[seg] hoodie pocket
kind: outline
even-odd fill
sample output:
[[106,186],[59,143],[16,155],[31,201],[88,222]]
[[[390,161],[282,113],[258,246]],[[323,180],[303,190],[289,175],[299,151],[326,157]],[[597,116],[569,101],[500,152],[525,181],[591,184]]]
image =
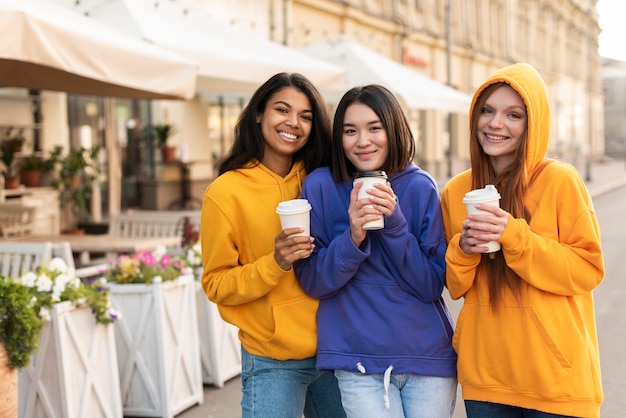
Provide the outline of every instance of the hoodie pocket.
[[568,394],[570,389],[571,364],[535,312],[531,307],[503,306],[494,316],[489,305],[466,304],[459,315],[457,330],[453,340],[454,347],[458,354],[458,370],[460,383],[478,387],[509,388],[517,392],[533,393],[543,397],[553,398]]
[[292,358],[304,358],[314,356],[316,352],[317,340],[316,313],[318,304],[317,300],[307,297],[301,297],[277,304],[272,305],[272,310],[274,322],[274,333],[268,341],[269,352],[274,353],[278,350],[275,358],[283,358],[286,352],[291,351]]

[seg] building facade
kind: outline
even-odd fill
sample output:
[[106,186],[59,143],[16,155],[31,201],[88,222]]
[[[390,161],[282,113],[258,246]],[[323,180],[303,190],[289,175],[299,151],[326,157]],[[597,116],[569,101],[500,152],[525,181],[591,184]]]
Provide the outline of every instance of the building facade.
[[606,147],[605,151],[606,155],[615,158],[619,158],[626,159],[626,62],[609,59],[603,59],[604,64],[602,72],[605,92],[604,112],[605,122],[605,141]]
[[[296,48],[339,35],[346,37],[434,79],[470,94],[494,70],[514,62],[527,62],[535,66],[545,79],[551,100],[552,116],[550,154],[584,169],[592,159],[604,154],[604,104],[601,71],[602,63],[598,51],[599,26],[595,0],[291,0],[237,1],[228,6],[217,0],[198,0],[206,11],[236,26],[266,34],[269,39]],[[447,123],[447,115],[421,111],[418,120],[419,162],[439,177],[458,171],[468,164],[468,118],[453,116],[451,123]],[[266,14],[258,12],[265,6]]]

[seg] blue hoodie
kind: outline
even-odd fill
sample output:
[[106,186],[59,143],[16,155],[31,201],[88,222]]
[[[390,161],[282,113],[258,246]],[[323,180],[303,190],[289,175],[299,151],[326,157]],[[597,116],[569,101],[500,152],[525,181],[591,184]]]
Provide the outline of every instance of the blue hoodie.
[[320,168],[311,173],[304,182],[303,197],[311,202],[311,234],[315,238],[313,254],[309,258],[296,262],[294,266],[300,282],[306,293],[320,300],[317,316],[318,336],[317,369],[334,369],[382,375],[391,365],[394,373],[402,373],[446,377],[456,377],[456,355],[452,347],[453,321],[441,295],[444,285],[446,244],[443,229],[438,191],[434,181],[428,173],[412,164],[389,180],[399,202],[392,215],[385,217],[385,229],[369,231],[360,248],[353,243],[350,234],[348,211],[351,184],[334,181],[328,167]]

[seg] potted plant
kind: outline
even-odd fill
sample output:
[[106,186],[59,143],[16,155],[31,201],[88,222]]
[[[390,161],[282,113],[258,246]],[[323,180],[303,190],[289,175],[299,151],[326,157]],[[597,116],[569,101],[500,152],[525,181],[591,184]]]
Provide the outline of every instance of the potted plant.
[[118,365],[122,391],[124,416],[148,416],[171,417],[196,404],[203,402],[204,396],[201,372],[197,317],[194,290],[194,276],[181,257],[170,257],[163,246],[152,252],[145,251],[121,256],[116,260],[112,260],[112,267],[105,277],[108,281],[112,306],[125,318],[115,328]]
[[17,369],[28,365],[31,355],[37,350],[39,338],[42,325],[31,305],[31,295],[28,289],[19,283],[0,277],[0,377],[0,416],[7,416],[16,417],[18,412]]
[[182,244],[185,251],[185,262],[194,272],[196,280],[196,306],[198,317],[198,329],[200,340],[204,342],[200,346],[202,378],[204,384],[209,384],[219,387],[223,387],[225,382],[241,373],[241,353],[237,327],[224,321],[221,317],[216,304],[209,301],[201,283],[202,271],[202,256],[198,232],[186,217],[183,223],[183,237]]
[[[97,281],[89,285],[83,284],[61,258],[53,258],[50,262],[16,278],[0,277],[0,341],[6,350],[7,360],[0,364],[19,374],[17,381],[20,416],[46,416],[45,411],[52,411],[66,417],[79,417],[84,412],[105,408],[114,411],[121,417],[121,401],[119,393],[119,380],[115,366],[113,328],[106,326],[120,317],[112,308],[108,300],[108,290],[103,282]],[[72,382],[84,382],[80,391],[72,386]],[[94,345],[102,349],[93,351]],[[56,393],[51,399],[48,393]],[[106,386],[116,389],[107,391]],[[102,414],[110,417],[116,414]],[[17,416],[17,410],[12,416]]]
[[26,142],[26,139],[23,133],[23,128],[18,129],[11,126],[7,128],[5,132],[5,136],[4,140],[8,142],[9,146],[13,149],[14,152],[21,152],[23,147]]
[[[120,315],[110,306],[108,289],[103,281],[97,280],[89,284],[84,284],[62,258],[54,258],[47,263],[15,280],[30,290],[32,308],[42,320],[42,327],[37,350],[31,357],[29,365],[20,369],[18,381],[20,417],[38,416],[51,417],[49,410],[60,416],[77,418],[88,415],[121,416],[121,400],[119,388],[119,377],[116,370],[115,341],[112,324]],[[49,393],[56,393],[50,398]]]
[[56,179],[58,166],[60,165],[61,158],[63,154],[64,148],[58,145],[48,152],[46,158],[46,153],[43,154],[41,158],[41,173],[39,185],[43,187],[52,187]]
[[0,159],[4,165],[4,169],[2,173],[4,177],[4,184],[5,189],[14,189],[19,187],[19,179],[18,170],[15,165],[15,152],[11,143],[7,140],[3,140],[0,144],[0,153],[1,151]]
[[94,147],[90,149],[82,147],[80,148],[70,149],[67,154],[56,157],[56,163],[58,166],[57,178],[53,181],[53,185],[59,192],[59,198],[62,207],[71,208],[71,213],[75,218],[75,224],[82,221],[90,222],[92,219],[90,208],[90,201],[93,191],[93,182],[97,181],[100,171],[97,158],[102,147]]
[[168,143],[169,139],[173,135],[178,131],[174,124],[164,123],[156,124],[153,128],[158,144],[161,148],[164,162],[172,162],[176,161],[176,147]]
[[35,155],[31,155],[21,160],[21,168],[20,173],[23,184],[27,187],[35,187],[39,186],[41,177],[44,167],[44,162],[43,158]]

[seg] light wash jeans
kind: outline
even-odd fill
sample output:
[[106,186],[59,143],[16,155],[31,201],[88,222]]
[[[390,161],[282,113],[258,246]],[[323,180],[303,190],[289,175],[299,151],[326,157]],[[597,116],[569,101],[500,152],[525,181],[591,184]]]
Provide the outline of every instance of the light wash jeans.
[[254,355],[249,353],[242,347],[242,390],[243,394],[242,403],[242,418],[301,418],[303,414],[307,418],[344,418],[345,414],[342,407],[339,389],[333,373],[317,371],[315,357],[301,360],[289,360],[283,361]]
[[468,418],[551,418],[574,418],[572,417],[548,413],[530,409],[495,403],[476,401],[465,401],[466,413]]
[[456,401],[457,382],[456,378],[425,376],[410,374],[391,374],[388,393],[389,399],[389,410],[385,405],[385,391],[383,374],[360,374],[362,373],[336,370],[335,372],[341,393],[342,402],[348,417],[355,418],[450,418],[453,413]]

